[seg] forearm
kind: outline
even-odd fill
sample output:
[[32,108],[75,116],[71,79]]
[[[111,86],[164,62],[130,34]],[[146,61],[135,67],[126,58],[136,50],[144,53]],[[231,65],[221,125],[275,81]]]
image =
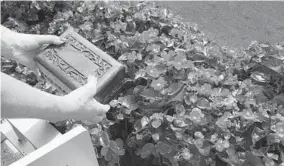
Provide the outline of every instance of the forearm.
[[14,78],[3,73],[1,73],[1,93],[2,101],[1,105],[2,115],[3,118],[31,118],[44,119],[48,120],[55,121],[62,119],[65,115],[65,111],[63,110],[61,105],[63,104],[62,97],[50,94],[32,87],[27,84],[15,79]]

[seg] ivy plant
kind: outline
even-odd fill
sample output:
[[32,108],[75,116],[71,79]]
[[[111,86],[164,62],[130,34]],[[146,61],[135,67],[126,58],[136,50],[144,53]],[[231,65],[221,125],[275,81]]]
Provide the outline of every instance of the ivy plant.
[[[157,6],[152,2],[138,2],[134,1],[126,2],[82,1],[43,2],[13,2],[3,1],[2,6],[2,24],[19,32],[49,34],[60,35],[70,24],[85,38],[128,67],[127,79],[120,93],[109,103],[112,108],[102,122],[95,125],[69,120],[60,124],[67,131],[78,125],[84,126],[90,133],[94,147],[101,165],[180,165],[244,165],[283,166],[284,156],[284,43],[272,44],[254,41],[248,48],[226,48],[219,45],[216,41],[208,39],[198,28],[195,24],[183,22],[168,9]],[[45,91],[60,95],[59,91],[46,81],[35,77],[27,68],[2,58],[2,71]]]

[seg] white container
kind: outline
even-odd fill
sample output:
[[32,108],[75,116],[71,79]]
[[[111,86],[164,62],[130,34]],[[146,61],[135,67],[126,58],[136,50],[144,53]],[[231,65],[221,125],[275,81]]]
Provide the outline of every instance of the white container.
[[49,166],[53,165],[60,166],[99,166],[89,133],[85,128],[79,126],[64,134],[59,133],[55,128],[46,121],[42,120],[34,119],[8,119],[1,124],[0,128],[2,134],[1,143],[6,139],[8,139],[24,157],[13,163],[9,166]]

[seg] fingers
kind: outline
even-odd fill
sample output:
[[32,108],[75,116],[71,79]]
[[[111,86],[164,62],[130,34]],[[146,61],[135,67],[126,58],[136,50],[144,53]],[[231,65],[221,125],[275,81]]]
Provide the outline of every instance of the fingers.
[[48,44],[52,44],[59,45],[64,43],[65,41],[65,39],[63,39],[57,36],[53,35],[35,35],[35,38],[38,44],[41,45]]
[[106,113],[110,110],[110,106],[109,105],[105,105],[100,103],[97,101],[93,99],[94,103],[93,101],[94,107],[94,108],[96,111],[98,113],[102,115]]

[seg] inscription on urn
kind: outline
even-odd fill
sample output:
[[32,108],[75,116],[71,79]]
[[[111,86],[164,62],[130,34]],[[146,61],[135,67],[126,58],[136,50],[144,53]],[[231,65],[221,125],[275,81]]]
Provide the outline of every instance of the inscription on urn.
[[97,93],[94,97],[99,101],[105,103],[107,98],[112,94],[115,93],[114,90],[120,87],[125,76],[125,67],[109,55],[104,52],[81,36],[72,29],[74,28],[70,28],[60,36],[66,38],[65,44],[58,46],[50,46],[48,47],[36,57],[39,68],[45,76],[48,79],[65,92],[69,92],[85,84],[86,84],[88,75],[94,75],[98,78]]

